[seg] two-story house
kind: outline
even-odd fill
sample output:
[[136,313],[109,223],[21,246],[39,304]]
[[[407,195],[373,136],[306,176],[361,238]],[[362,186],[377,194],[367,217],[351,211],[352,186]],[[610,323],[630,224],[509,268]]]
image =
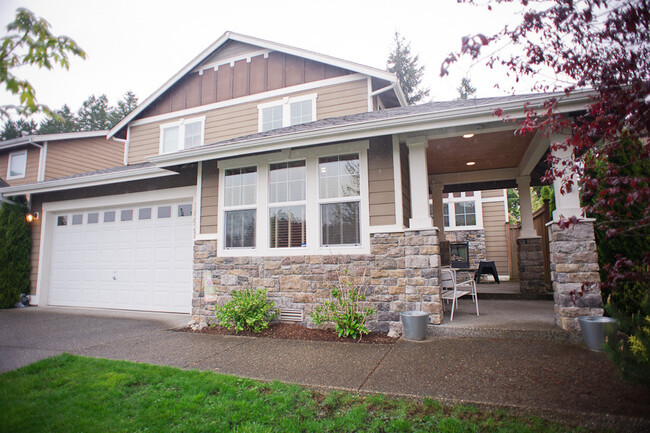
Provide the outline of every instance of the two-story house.
[[[214,304],[228,298],[232,290],[246,287],[267,288],[285,320],[309,321],[308,314],[329,294],[328,289],[346,269],[355,281],[367,283],[368,299],[379,310],[371,326],[380,331],[399,330],[399,311],[421,309],[430,312],[432,324],[442,322],[439,279],[440,249],[447,232],[467,230],[474,238],[493,224],[505,232],[504,187],[539,185],[550,138],[532,134],[514,135],[515,124],[505,124],[491,114],[498,105],[514,118],[524,116],[523,103],[541,104],[545,95],[439,102],[407,107],[395,76],[381,70],[228,31],[178,72],[105,135],[109,139],[124,140],[124,165],[40,182],[2,188],[1,195],[30,194],[32,210],[41,214],[34,226],[33,266],[37,273],[32,295],[36,304],[189,312],[199,321],[212,317]],[[581,110],[585,100],[582,95],[566,102],[566,110]],[[522,240],[535,244],[535,236],[522,224]],[[571,209],[571,197],[557,209]],[[524,198],[522,217],[528,217]]]

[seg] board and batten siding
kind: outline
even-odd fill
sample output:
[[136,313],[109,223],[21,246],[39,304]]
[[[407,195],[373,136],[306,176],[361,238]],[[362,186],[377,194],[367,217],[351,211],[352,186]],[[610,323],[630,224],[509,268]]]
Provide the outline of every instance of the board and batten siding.
[[317,93],[316,108],[317,119],[362,113],[367,111],[367,80],[356,80],[354,81],[300,92],[288,93],[280,97],[273,97],[251,102],[224,107],[202,113],[134,126],[130,129],[128,164],[134,164],[145,162],[148,157],[159,154],[160,140],[160,126],[182,118],[189,118],[205,116],[205,128],[204,143],[209,144],[258,132],[258,104],[280,100],[284,97],[294,97]]
[[124,159],[124,143],[113,140],[98,137],[81,139],[53,141],[48,143],[45,171],[45,180],[58,178],[123,165]]
[[368,181],[370,216],[370,225],[374,226],[395,224],[395,196],[392,140],[392,136],[384,136],[374,138],[370,140],[370,147],[368,151]]
[[[508,244],[507,232],[508,226],[506,222],[505,210],[503,201],[497,201],[493,202],[483,202],[483,222],[485,235],[486,253],[487,260],[494,261],[500,275],[509,275],[509,269]],[[503,196],[502,190],[494,190],[490,191],[482,191],[482,198],[495,197]]]
[[216,161],[208,161],[203,162],[201,183],[201,201],[200,224],[200,234],[212,234],[217,232],[218,214],[218,182],[219,176]]
[[40,157],[40,149],[30,146],[27,150],[26,173],[24,178],[11,179],[7,180],[9,155],[15,152],[22,152],[26,148],[8,150],[1,153],[0,156],[0,176],[5,182],[11,186],[33,183],[38,181],[38,176]]

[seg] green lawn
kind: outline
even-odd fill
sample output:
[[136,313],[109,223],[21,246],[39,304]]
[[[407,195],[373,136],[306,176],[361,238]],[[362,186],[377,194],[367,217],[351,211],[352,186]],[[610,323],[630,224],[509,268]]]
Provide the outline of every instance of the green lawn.
[[179,370],[175,368],[75,356],[64,354],[0,375],[0,431],[5,432],[215,432],[461,432],[521,432],[574,431],[536,418],[515,418],[502,411],[482,412],[471,406],[448,407],[431,400],[421,403],[378,396],[363,396],[340,392],[321,394],[302,387],[277,383],[267,383],[208,372]]

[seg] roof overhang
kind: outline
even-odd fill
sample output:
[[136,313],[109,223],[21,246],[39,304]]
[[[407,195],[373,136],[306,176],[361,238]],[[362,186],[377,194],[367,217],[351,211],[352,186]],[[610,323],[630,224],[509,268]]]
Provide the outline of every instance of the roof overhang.
[[0,196],[10,196],[28,194],[44,193],[65,190],[89,187],[147,179],[168,176],[177,175],[177,172],[172,171],[153,166],[141,167],[105,173],[99,173],[82,176],[65,178],[42,182],[0,188]]
[[99,131],[87,131],[51,134],[35,135],[30,135],[9,140],[0,143],[0,150],[8,149],[30,144],[36,144],[46,142],[50,142],[62,140],[105,137],[107,136],[108,130],[101,130]]
[[[219,38],[194,58],[139,105],[108,132],[108,138],[112,137],[143,112],[146,108],[183,77],[189,73],[218,48],[230,40],[258,46],[269,50],[278,51],[346,69],[359,73],[385,80],[391,83],[397,83],[397,78],[394,74],[380,69],[367,66],[307,50],[228,31]],[[401,88],[396,90],[397,97],[403,105],[407,105]]]
[[[279,150],[290,147],[315,145],[336,141],[344,141],[362,139],[380,135],[400,134],[409,135],[420,135],[424,133],[429,137],[437,130],[496,121],[493,112],[495,108],[499,108],[512,119],[525,117],[524,104],[541,107],[549,97],[564,95],[563,93],[538,95],[501,103],[495,102],[483,105],[438,111],[429,113],[420,113],[386,118],[366,120],[341,125],[327,126],[308,130],[238,141],[212,144],[171,154],[151,157],[149,161],[160,167],[189,163],[199,161],[232,157],[248,154]],[[592,91],[575,92],[560,103],[560,111],[566,113],[583,111]]]

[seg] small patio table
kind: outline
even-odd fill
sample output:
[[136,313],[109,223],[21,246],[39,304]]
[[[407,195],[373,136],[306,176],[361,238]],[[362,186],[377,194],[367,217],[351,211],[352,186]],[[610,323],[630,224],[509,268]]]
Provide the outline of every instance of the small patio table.
[[482,274],[491,274],[494,278],[497,284],[500,284],[497,269],[494,261],[480,261],[479,266],[476,272],[475,277],[475,281],[478,283]]

